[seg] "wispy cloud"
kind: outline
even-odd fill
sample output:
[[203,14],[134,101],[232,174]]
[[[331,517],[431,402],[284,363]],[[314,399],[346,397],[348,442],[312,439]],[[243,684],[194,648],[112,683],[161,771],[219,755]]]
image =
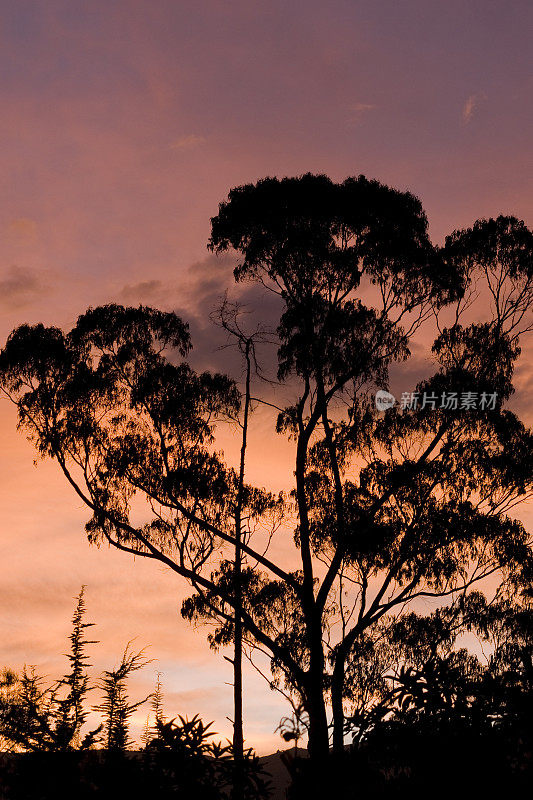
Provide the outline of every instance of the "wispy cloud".
[[367,103],[358,102],[351,105],[350,108],[351,111],[357,113],[362,113],[376,108],[376,105]]
[[171,144],[170,148],[174,150],[181,150],[190,149],[198,146],[202,144],[206,141],[205,137],[194,134],[185,135],[180,137]]
[[470,123],[480,106],[486,99],[486,95],[483,93],[477,93],[469,96],[465,102],[462,111],[462,120],[465,125]]
[[6,226],[8,235],[19,239],[30,240],[35,238],[37,229],[37,224],[33,219],[22,217],[11,220],[9,224]]
[[348,123],[349,127],[358,126],[367,114],[376,108],[376,105],[371,103],[357,102],[351,104],[348,106],[349,118]]

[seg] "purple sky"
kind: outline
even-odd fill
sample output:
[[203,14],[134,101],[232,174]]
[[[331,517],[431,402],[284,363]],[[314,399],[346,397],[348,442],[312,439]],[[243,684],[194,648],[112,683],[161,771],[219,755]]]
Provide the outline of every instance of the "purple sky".
[[[423,200],[435,241],[483,216],[514,212],[532,226],[533,3],[524,1],[367,0],[363,2],[237,2],[100,0],[1,0],[0,5],[1,116],[0,279],[1,339],[18,323],[39,321],[69,326],[88,305],[111,301],[154,304],[198,317],[232,277],[228,259],[217,266],[205,251],[210,219],[231,186],[269,176],[324,171],[337,180],[360,172],[416,194]],[[50,463],[33,468],[34,451],[14,429],[12,409],[1,400],[0,503],[4,567],[0,590],[0,662],[19,667],[25,660],[54,672],[68,626],[73,596],[87,582],[87,602],[101,642],[98,666],[109,666],[132,636],[161,661],[136,682],[139,692],[161,668],[170,712],[202,713],[222,733],[230,733],[226,715],[231,715],[230,669],[224,660],[209,652],[203,631],[192,631],[176,613],[185,588],[160,569],[130,562],[125,556],[89,548],[83,537],[84,512]],[[285,708],[257,678],[248,675],[247,736],[263,752],[280,744],[273,731]],[[264,421],[255,435],[262,457],[252,468],[258,481],[281,485],[291,472],[285,460],[281,469],[271,430]],[[533,382],[526,362],[519,376],[525,391]],[[209,335],[201,330],[203,353],[209,349]]]

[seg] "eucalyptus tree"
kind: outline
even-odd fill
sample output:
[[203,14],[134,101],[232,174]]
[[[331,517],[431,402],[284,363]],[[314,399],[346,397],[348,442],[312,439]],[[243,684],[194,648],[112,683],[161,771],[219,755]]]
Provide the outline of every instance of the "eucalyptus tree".
[[[212,587],[208,569],[219,557],[221,547],[233,548],[237,565],[243,552],[253,553],[267,569],[271,563],[265,555],[255,553],[241,536],[243,527],[279,508],[279,497],[244,484],[245,431],[239,470],[230,469],[212,448],[214,421],[237,422],[241,396],[235,383],[223,374],[195,373],[183,358],[191,348],[187,325],[174,314],[141,307],[137,309],[111,305],[87,311],[68,335],[56,328],[21,326],[11,337],[1,356],[5,391],[18,405],[21,426],[25,427],[43,456],[55,457],[70,484],[92,513],[86,529],[91,543],[107,542],[124,552],[158,560],[189,580],[199,592]],[[146,500],[147,516],[139,525],[132,522],[132,506],[140,494]],[[231,586],[224,595],[233,611],[226,618],[234,621],[238,600],[232,566]],[[259,636],[263,636],[250,617],[242,621]],[[251,359],[252,339],[247,347]],[[31,363],[21,366],[27,355]],[[283,577],[283,569],[272,566]]]
[[[279,411],[277,430],[295,441],[295,499],[298,516],[295,539],[303,567],[295,585],[284,583],[282,606],[293,608],[293,627],[284,628],[305,674],[289,671],[289,680],[306,703],[314,746],[327,750],[327,726],[324,694],[331,691],[335,748],[343,751],[346,659],[356,657],[365,635],[384,615],[399,613],[419,597],[452,598],[496,573],[508,587],[531,578],[530,537],[520,522],[509,515],[515,505],[530,497],[533,484],[533,437],[516,415],[504,408],[513,391],[513,369],[520,352],[519,337],[531,329],[533,304],[533,233],[511,216],[479,221],[470,229],[453,233],[440,250],[430,246],[426,218],[418,200],[360,177],[336,185],[324,177],[307,175],[300,179],[268,180],[234,189],[213,220],[211,245],[218,253],[233,249],[240,257],[235,279],[259,282],[279,295],[284,307],[279,326],[279,378],[294,387],[294,402]],[[395,405],[382,415],[368,405],[368,391],[387,384],[388,367],[409,357],[409,344],[420,325],[430,320],[437,333],[431,352],[436,372],[409,394],[409,403]],[[332,644],[329,634],[336,614],[341,632]],[[343,587],[350,585],[348,608]]]
[[[294,488],[286,506],[286,527],[296,518],[291,535],[300,566],[292,570],[253,540],[253,523],[279,513],[280,498],[239,478],[245,473],[228,465],[216,447],[217,424],[242,418],[241,393],[233,380],[221,374],[195,373],[186,360],[191,344],[186,324],[173,313],[112,305],[87,310],[71,331],[24,325],[13,331],[0,357],[0,383],[18,408],[19,420],[42,454],[56,459],[68,482],[92,514],[86,528],[91,542],[105,542],[129,554],[157,560],[188,581],[196,591],[183,611],[191,617],[209,617],[219,623],[213,641],[233,642],[236,618],[242,620],[243,641],[269,654],[274,679],[299,698],[309,721],[309,751],[318,764],[329,751],[328,703],[332,707],[335,748],[342,751],[346,708],[346,669],[369,631],[386,615],[400,615],[419,597],[446,598],[470,591],[493,574],[509,587],[531,577],[530,539],[522,524],[509,514],[532,491],[532,434],[504,405],[511,394],[520,334],[528,328],[533,287],[532,232],[512,217],[480,222],[470,230],[453,234],[442,249],[432,246],[422,205],[414,196],[359,177],[336,184],[323,175],[292,179],[268,179],[232,190],[212,222],[211,248],[217,252],[233,250],[240,256],[234,278],[255,282],[278,294],[283,308],[278,327],[278,378],[293,400],[279,403],[276,433],[287,436],[294,446]],[[378,388],[387,388],[389,367],[409,359],[412,340],[424,324],[437,330],[431,354],[437,371],[417,387],[417,402],[378,412],[368,398]],[[238,515],[250,532],[239,540]],[[236,582],[235,553],[244,559]],[[472,396],[483,398],[482,407],[472,409]]]

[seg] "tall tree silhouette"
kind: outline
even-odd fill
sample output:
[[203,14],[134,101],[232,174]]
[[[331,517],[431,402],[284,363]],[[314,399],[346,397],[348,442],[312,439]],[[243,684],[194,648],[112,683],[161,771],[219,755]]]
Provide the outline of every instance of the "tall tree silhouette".
[[243,536],[243,510],[244,504],[246,453],[248,438],[248,429],[251,401],[251,376],[254,341],[252,337],[244,333],[239,323],[238,308],[231,308],[226,299],[219,310],[218,318],[221,325],[235,340],[244,361],[245,371],[242,420],[242,433],[234,514],[235,528],[235,548],[233,569],[234,617],[234,645],[232,662],[234,678],[233,756],[235,767],[232,795],[236,800],[242,800],[243,794],[242,780],[243,776],[244,744],[243,723],[243,675],[242,671],[243,647],[242,616],[242,570],[243,554],[242,550]]
[[[236,536],[235,511],[240,491],[239,471],[229,467],[215,451],[215,423],[243,412],[235,382],[219,374],[196,374],[184,360],[191,346],[186,325],[173,314],[111,305],[87,311],[69,333],[40,325],[20,327],[12,333],[0,357],[0,380],[4,391],[18,406],[19,420],[43,455],[55,458],[72,487],[93,513],[87,528],[91,542],[106,541],[126,553],[158,560],[189,581],[199,594],[197,613],[209,610],[230,634],[238,610],[246,643],[270,654],[274,679],[298,696],[309,719],[309,748],[318,765],[329,752],[328,702],[332,706],[335,748],[342,752],[345,722],[346,668],[365,635],[386,615],[401,615],[417,597],[447,598],[470,591],[491,575],[507,583],[527,580],[532,568],[529,535],[510,511],[532,492],[532,435],[504,405],[511,394],[520,334],[529,328],[533,286],[533,234],[512,216],[482,221],[469,230],[453,234],[440,251],[429,242],[426,217],[418,199],[359,176],[337,184],[320,175],[294,179],[268,179],[232,190],[212,223],[211,247],[218,252],[234,249],[241,255],[235,279],[256,282],[277,293],[284,307],[279,322],[278,377],[294,399],[278,408],[277,431],[294,443],[295,483],[292,498],[297,517],[293,534],[299,569],[289,570],[252,541]],[[411,410],[397,405],[382,414],[368,400],[376,388],[387,388],[389,367],[410,357],[410,344],[423,323],[437,332],[431,353],[437,372],[417,387],[419,402]],[[249,520],[259,520],[278,508],[278,497],[242,483],[242,511]],[[137,525],[129,514],[134,496],[148,500],[146,523]],[[235,593],[235,553],[249,558]],[[472,409],[473,395],[482,405]]]
[[[251,331],[245,329],[244,320],[247,310],[237,303],[230,303],[226,294],[220,306],[212,315],[212,320],[228,334],[228,343],[223,347],[237,347],[242,360],[244,372],[241,391],[242,417],[238,421],[241,433],[241,442],[237,475],[237,487],[233,513],[235,542],[233,565],[223,563],[221,573],[211,576],[217,582],[224,583],[234,598],[233,618],[229,619],[226,614],[220,614],[220,607],[212,592],[206,592],[196,585],[196,593],[182,603],[182,615],[189,620],[204,620],[221,622],[221,626],[209,637],[211,647],[216,650],[233,642],[233,657],[224,656],[232,664],[234,677],[234,709],[232,752],[235,772],[231,796],[237,799],[243,796],[247,765],[244,746],[243,719],[243,653],[245,642],[242,621],[243,599],[243,566],[246,560],[243,554],[243,544],[249,544],[253,534],[249,518],[244,512],[250,505],[250,488],[246,486],[245,477],[249,422],[252,409],[252,375],[265,379],[257,354],[257,346],[273,341],[271,332],[261,324]],[[283,511],[282,495],[277,498],[268,497],[268,509],[272,515],[272,532],[279,523],[279,514]],[[259,511],[258,496],[255,501],[255,508]]]

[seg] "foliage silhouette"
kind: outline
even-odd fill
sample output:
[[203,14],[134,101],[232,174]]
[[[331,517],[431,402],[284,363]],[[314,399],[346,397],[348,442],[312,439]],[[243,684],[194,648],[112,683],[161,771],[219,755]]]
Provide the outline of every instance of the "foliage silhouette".
[[83,586],[76,600],[76,606],[72,620],[72,630],[70,636],[71,649],[67,657],[70,664],[70,671],[51,686],[42,687],[46,680],[35,672],[35,668],[24,668],[19,676],[11,670],[4,670],[0,686],[0,732],[8,747],[33,751],[62,751],[90,749],[96,743],[101,726],[82,735],[81,731],[87,719],[86,699],[91,687],[87,670],[90,666],[85,646],[97,643],[84,639],[85,630],[94,624],[83,622],[86,611]]
[[87,734],[80,743],[81,730],[86,721],[88,713],[85,705],[88,692],[93,688],[90,683],[88,672],[91,665],[85,651],[88,645],[97,644],[96,641],[85,640],[84,636],[87,629],[93,627],[94,623],[84,622],[86,610],[84,595],[85,587],[82,587],[77,599],[77,603],[72,621],[72,630],[69,637],[71,645],[71,650],[67,657],[71,668],[69,673],[64,676],[61,683],[69,690],[66,698],[60,703],[61,725],[68,731],[72,731],[72,740],[75,745],[79,743],[82,750],[91,747],[99,731],[98,729]]
[[125,648],[119,665],[116,669],[104,672],[99,685],[103,695],[102,703],[94,707],[95,711],[101,712],[104,716],[104,739],[106,749],[110,751],[124,752],[133,744],[129,734],[129,719],[139,707],[150,699],[150,695],[144,699],[135,703],[130,703],[127,692],[127,680],[130,675],[148,665],[151,661],[144,658],[144,650],[133,654],[130,650],[131,642]]
[[[71,671],[50,686],[45,685],[45,679],[37,674],[34,668],[24,668],[20,675],[5,668],[0,679],[0,733],[6,744],[6,749],[37,752],[48,751],[60,752],[76,750],[86,751],[102,744],[110,751],[124,752],[131,744],[128,722],[132,714],[150,698],[130,704],[127,692],[127,680],[130,675],[146,666],[150,661],[144,658],[144,652],[132,653],[128,644],[117,669],[103,672],[99,685],[103,693],[103,701],[93,709],[103,714],[104,722],[96,728],[83,734],[82,730],[89,713],[88,695],[96,687],[91,683],[88,672],[90,665],[85,647],[98,642],[85,640],[85,630],[95,625],[84,621],[86,609],[83,586],[77,598],[70,636],[71,650],[67,656]],[[157,711],[162,720],[160,684]]]
[[[201,798],[217,798],[228,797],[227,792],[232,792],[235,782],[235,761],[232,743],[225,745],[211,741],[215,734],[210,730],[213,723],[205,725],[197,715],[190,720],[181,716],[174,720],[158,723],[158,735],[147,747],[147,751],[155,755],[154,766],[158,773],[157,784],[171,797],[192,793]],[[237,764],[241,772],[239,776],[239,787],[245,800],[252,800],[269,797],[268,781],[264,775],[257,757],[251,749],[245,749]]]
[[[211,723],[206,726],[197,715],[191,720],[181,717],[166,723],[163,708],[163,692],[159,672],[155,690],[147,699],[132,703],[128,698],[127,683],[129,676],[149,664],[142,651],[134,653],[128,643],[117,668],[104,672],[99,684],[104,699],[94,709],[104,715],[104,724],[83,735],[82,729],[89,713],[88,694],[93,688],[86,669],[90,666],[85,648],[94,642],[85,639],[85,630],[93,625],[84,621],[86,611],[83,588],[78,596],[70,635],[71,651],[67,656],[72,670],[51,686],[43,686],[44,680],[32,669],[24,668],[20,675],[6,668],[0,674],[0,733],[10,760],[0,761],[0,793],[5,799],[46,800],[51,798],[110,796],[123,791],[133,799],[150,796],[158,799],[194,795],[201,800],[226,800],[232,793],[238,769],[238,784],[243,800],[260,800],[269,796],[268,782],[257,757],[251,749],[245,749],[237,763],[231,743],[224,745],[212,741]],[[135,751],[129,733],[129,721],[133,713],[150,698],[154,722],[144,750]]]
[[148,715],[145,727],[141,736],[141,742],[146,747],[149,742],[158,735],[158,724],[165,721],[165,716],[163,710],[163,703],[164,697],[161,680],[161,673],[157,672],[156,684],[150,700],[150,712]]

